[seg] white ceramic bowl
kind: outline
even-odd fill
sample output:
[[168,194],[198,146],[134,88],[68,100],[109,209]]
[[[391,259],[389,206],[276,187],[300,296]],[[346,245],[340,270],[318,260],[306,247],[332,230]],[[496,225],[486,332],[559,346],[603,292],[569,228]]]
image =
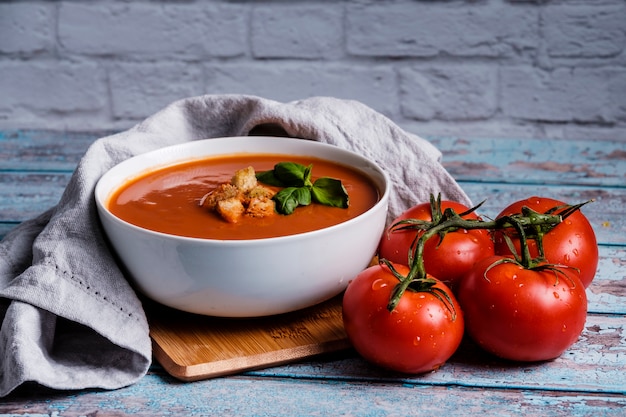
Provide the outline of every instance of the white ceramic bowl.
[[[155,301],[180,310],[207,315],[227,317],[251,317],[285,313],[314,305],[341,293],[351,279],[366,267],[374,255],[380,238],[384,230],[390,190],[389,178],[379,166],[359,155],[330,145],[308,140],[271,137],[233,137],[200,140],[157,150],[131,158],[115,166],[101,177],[95,189],[95,199],[102,226],[112,245],[139,290]],[[351,166],[366,174],[379,189],[381,197],[377,204],[366,212],[348,221],[316,231],[281,237],[247,240],[217,240],[181,237],[152,231],[132,225],[111,214],[106,207],[108,196],[129,179],[145,171],[178,162],[210,156],[231,154],[241,152],[313,156]]]

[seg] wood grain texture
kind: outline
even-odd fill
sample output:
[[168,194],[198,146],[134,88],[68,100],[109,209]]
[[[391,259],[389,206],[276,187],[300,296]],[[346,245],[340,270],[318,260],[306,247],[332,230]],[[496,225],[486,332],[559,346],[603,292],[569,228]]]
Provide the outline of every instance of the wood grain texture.
[[[123,416],[130,415],[143,417],[166,416],[209,416],[232,417],[250,416],[267,417],[322,416],[493,416],[542,416],[546,417],[599,416],[621,417],[626,406],[626,397],[622,395],[562,392],[545,390],[489,389],[471,387],[414,385],[400,382],[341,381],[302,378],[290,379],[247,376],[220,378],[189,383],[180,383],[161,373],[150,373],[135,385],[124,389],[108,392],[58,393],[24,393],[20,396],[7,399],[0,405],[0,413],[33,417]],[[327,362],[319,361],[317,367],[325,367]]]
[[622,376],[626,365],[626,317],[620,316],[589,315],[585,328],[580,339],[557,360],[540,363],[516,363],[498,359],[483,352],[471,341],[465,340],[453,357],[441,368],[435,372],[417,376],[408,376],[382,370],[357,357],[327,363],[323,368],[315,370],[308,363],[296,363],[284,366],[251,372],[250,375],[280,378],[312,377],[345,381],[394,382],[413,385],[444,386],[459,386],[466,387],[546,390],[565,392],[590,392],[620,394],[626,394],[626,379]]
[[[534,195],[542,195],[570,202],[596,200],[582,209],[595,229],[600,245],[600,260],[595,280],[588,289],[589,313],[585,329],[579,340],[557,360],[534,364],[518,364],[500,360],[486,354],[466,339],[455,355],[438,371],[418,376],[401,375],[385,371],[370,365],[344,346],[336,351],[260,369],[250,369],[240,374],[187,383],[171,376],[156,362],[146,376],[135,385],[115,391],[54,392],[38,386],[28,385],[0,401],[0,415],[44,416],[125,415],[149,416],[158,415],[284,416],[307,415],[494,415],[591,416],[623,416],[626,408],[626,280],[626,150],[620,141],[557,141],[474,138],[429,138],[443,153],[443,163],[475,202],[487,199],[480,213],[486,216],[493,216],[512,201]],[[105,133],[67,133],[34,131],[0,132],[0,238],[22,221],[40,214],[58,201],[78,161],[91,142]],[[269,324],[278,342],[293,346],[293,339],[307,346],[308,337],[302,326],[294,325],[292,333],[282,333],[285,322]],[[199,350],[206,349],[205,335],[192,335]],[[184,322],[180,315],[172,314],[165,319]],[[176,358],[176,366],[181,366],[181,358]]]
[[33,171],[58,171],[71,172],[74,168],[91,143],[98,138],[106,136],[114,132],[67,132],[28,130],[16,130],[14,131],[0,131],[0,170]]
[[626,146],[623,141],[593,140],[568,140],[510,139],[434,137],[428,139],[443,152],[443,164],[456,179],[464,181],[510,183],[571,185],[570,184],[626,187]]
[[16,223],[36,216],[43,211],[57,204],[72,174],[66,173],[42,172],[0,172],[0,206],[2,210],[0,216],[0,221],[5,222]]
[[147,310],[155,357],[164,368],[173,376],[184,381],[191,381],[238,373],[251,369],[274,366],[299,360],[322,354],[350,348],[343,326],[341,311],[341,297],[336,297],[331,300],[301,311],[272,317],[243,320],[208,317],[180,312],[155,305]]

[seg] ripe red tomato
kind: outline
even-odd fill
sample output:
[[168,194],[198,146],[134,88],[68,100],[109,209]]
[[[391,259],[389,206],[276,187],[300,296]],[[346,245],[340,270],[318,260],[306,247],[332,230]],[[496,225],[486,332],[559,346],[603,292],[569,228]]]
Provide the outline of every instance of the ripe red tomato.
[[585,289],[575,272],[569,268],[559,268],[560,273],[553,270],[537,270],[527,269],[516,263],[495,263],[507,258],[500,256],[480,260],[460,284],[458,298],[464,313],[467,333],[479,345],[487,351],[502,358],[519,361],[540,361],[553,359],[559,356],[578,339],[584,327],[587,310],[587,301]]
[[[494,255],[494,247],[490,232],[483,229],[470,230],[460,229],[456,231],[446,233],[442,241],[436,236],[428,240],[424,245],[423,260],[426,272],[442,281],[454,291],[462,278],[479,259]],[[395,219],[390,227],[382,237],[379,247],[379,256],[395,263],[407,264],[410,247],[417,234],[422,235],[424,231],[412,230],[389,230],[396,222],[407,219],[415,219],[429,221],[433,220],[432,212],[430,203],[421,203],[407,210]],[[451,208],[460,214],[468,210],[466,206],[456,202],[443,200],[441,204],[441,210]],[[473,212],[463,216],[464,219],[478,219],[480,218]]]
[[[544,236],[543,241],[545,256],[548,262],[577,268],[580,272],[580,279],[586,288],[590,285],[596,273],[598,262],[598,247],[596,237],[592,227],[587,218],[578,210],[565,219]],[[555,207],[567,204],[561,201],[549,198],[533,196],[527,199],[515,202],[503,209],[497,218],[521,212],[521,207],[526,206],[538,212],[543,213]],[[507,255],[512,254],[501,232],[497,231],[494,235],[496,254]],[[527,239],[528,244],[532,258],[538,256],[537,246],[535,240]],[[511,229],[507,234],[513,240],[518,254],[520,250],[519,240],[515,231]]]
[[[435,287],[448,294],[452,303],[452,310],[430,292],[417,292],[410,289],[405,291],[395,309],[391,313],[387,308],[393,289],[399,282],[387,266],[378,264],[368,268],[356,277],[348,286],[343,299],[343,316],[344,326],[349,339],[357,352],[367,360],[379,366],[399,372],[415,374],[435,370],[445,363],[457,349],[463,337],[464,327],[463,317],[458,303],[448,288],[441,281],[436,281]],[[394,265],[397,271],[406,276],[408,268],[403,265]]]

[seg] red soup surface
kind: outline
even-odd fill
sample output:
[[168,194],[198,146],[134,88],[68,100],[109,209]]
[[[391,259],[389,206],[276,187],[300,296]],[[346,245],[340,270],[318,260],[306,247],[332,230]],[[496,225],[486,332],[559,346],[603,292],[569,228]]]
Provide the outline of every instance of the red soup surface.
[[[188,237],[227,240],[256,239],[291,235],[315,230],[338,224],[358,216],[374,206],[379,199],[379,192],[375,185],[363,174],[349,167],[329,161],[310,157],[263,154],[235,154],[235,155],[195,160],[151,171],[122,185],[109,199],[108,208],[116,216],[132,224],[155,231]],[[270,170],[279,162],[296,162],[307,166],[313,163],[312,180],[321,177],[331,177],[341,180],[349,196],[349,207],[345,209],[313,203],[307,206],[300,206],[290,215],[277,214],[261,218],[244,216],[236,223],[228,223],[216,213],[199,205],[203,196],[221,183],[228,182],[237,170],[251,166],[258,172]]]

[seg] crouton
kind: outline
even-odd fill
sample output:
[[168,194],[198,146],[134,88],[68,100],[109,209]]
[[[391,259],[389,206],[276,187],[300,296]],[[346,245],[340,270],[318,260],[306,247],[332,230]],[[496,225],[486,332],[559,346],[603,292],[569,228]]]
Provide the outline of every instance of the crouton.
[[200,202],[200,206],[206,207],[211,210],[215,210],[218,202],[222,200],[227,200],[233,198],[242,199],[241,192],[236,186],[228,183],[222,183],[217,187],[213,190],[205,195]]
[[218,201],[216,205],[216,210],[220,216],[230,223],[237,223],[246,210],[243,204],[240,199],[234,197],[232,198],[226,199]]
[[259,185],[257,185],[251,189],[246,193],[246,197],[251,199],[254,198],[261,198],[270,199],[275,195],[274,191],[266,187]]
[[234,175],[231,180],[231,184],[236,187],[244,193],[245,193],[257,186],[257,181],[255,172],[253,167],[249,166],[249,167],[236,171]]
[[275,205],[274,201],[268,198],[264,197],[255,197],[251,198],[246,209],[245,214],[254,217],[266,217],[275,214]]
[[257,184],[255,171],[252,167],[248,167],[235,172],[229,183],[224,183],[220,184],[213,190],[203,196],[199,204],[201,206],[217,212],[223,219],[231,223],[236,223],[244,215],[248,215],[252,217],[265,217],[275,214],[275,204],[272,198],[275,193],[272,189]]

